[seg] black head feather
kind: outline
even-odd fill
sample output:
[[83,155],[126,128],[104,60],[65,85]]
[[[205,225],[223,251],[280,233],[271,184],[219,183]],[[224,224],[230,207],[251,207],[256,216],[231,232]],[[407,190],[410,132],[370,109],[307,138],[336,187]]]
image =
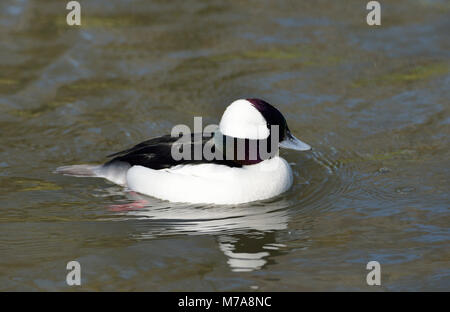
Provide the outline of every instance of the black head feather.
[[270,131],[272,125],[279,125],[279,143],[285,139],[286,135],[289,130],[287,123],[284,117],[279,110],[270,104],[263,100],[254,98],[249,99],[245,99],[248,101],[261,113],[267,122],[267,126]]

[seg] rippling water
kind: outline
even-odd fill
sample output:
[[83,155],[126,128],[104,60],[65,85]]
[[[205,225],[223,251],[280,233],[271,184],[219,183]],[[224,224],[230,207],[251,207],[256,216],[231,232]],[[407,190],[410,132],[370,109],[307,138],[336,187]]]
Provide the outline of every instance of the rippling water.
[[[0,11],[0,290],[74,290],[65,284],[67,261],[76,260],[82,265],[82,290],[450,290],[449,206],[450,42],[450,8],[448,0],[382,1],[382,26],[370,27],[365,23],[366,1],[252,1],[230,4],[219,1],[82,1],[82,27],[67,27],[65,1],[1,0]],[[155,136],[168,133],[174,124],[193,124],[192,116],[203,116],[207,123],[217,123],[226,105],[241,97],[262,97],[284,112],[292,132],[315,148],[311,153],[284,152],[283,156],[291,163],[296,178],[292,190],[274,199],[237,206],[190,205],[174,204],[134,194],[100,179],[80,179],[52,174],[55,168],[62,165],[103,162],[106,155]],[[379,260],[382,270],[382,286],[369,288],[366,283],[366,263]]]

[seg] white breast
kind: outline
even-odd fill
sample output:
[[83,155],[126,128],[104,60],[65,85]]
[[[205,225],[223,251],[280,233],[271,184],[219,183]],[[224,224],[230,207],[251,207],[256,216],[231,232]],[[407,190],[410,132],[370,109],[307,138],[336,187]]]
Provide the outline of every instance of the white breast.
[[126,176],[128,186],[131,190],[165,200],[176,202],[203,203],[228,204],[237,204],[270,198],[285,192],[292,184],[293,179],[291,170],[287,162],[278,156],[255,165],[233,168],[227,166],[214,164],[182,165],[168,169],[156,170],[141,166],[134,166],[129,169]]

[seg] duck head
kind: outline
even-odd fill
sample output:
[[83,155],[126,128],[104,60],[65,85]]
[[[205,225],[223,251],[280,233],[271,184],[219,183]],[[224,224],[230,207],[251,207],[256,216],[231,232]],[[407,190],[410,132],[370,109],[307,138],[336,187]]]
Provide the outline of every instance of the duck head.
[[[227,107],[221,119],[219,126],[219,131],[225,136],[241,139],[256,140],[266,140],[275,134],[278,135],[278,146],[284,148],[302,151],[306,151],[311,149],[311,147],[294,136],[291,132],[284,117],[279,110],[270,104],[263,100],[254,98],[248,99],[240,99],[235,101]],[[274,126],[277,126],[278,134],[274,133]]]

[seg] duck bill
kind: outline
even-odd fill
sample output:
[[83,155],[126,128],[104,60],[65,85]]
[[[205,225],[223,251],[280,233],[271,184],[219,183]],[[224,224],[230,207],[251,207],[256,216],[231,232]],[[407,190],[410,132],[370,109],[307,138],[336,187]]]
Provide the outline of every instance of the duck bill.
[[299,151],[306,151],[311,150],[311,146],[303,142],[294,136],[289,132],[288,132],[285,139],[281,142],[279,144],[280,147]]

